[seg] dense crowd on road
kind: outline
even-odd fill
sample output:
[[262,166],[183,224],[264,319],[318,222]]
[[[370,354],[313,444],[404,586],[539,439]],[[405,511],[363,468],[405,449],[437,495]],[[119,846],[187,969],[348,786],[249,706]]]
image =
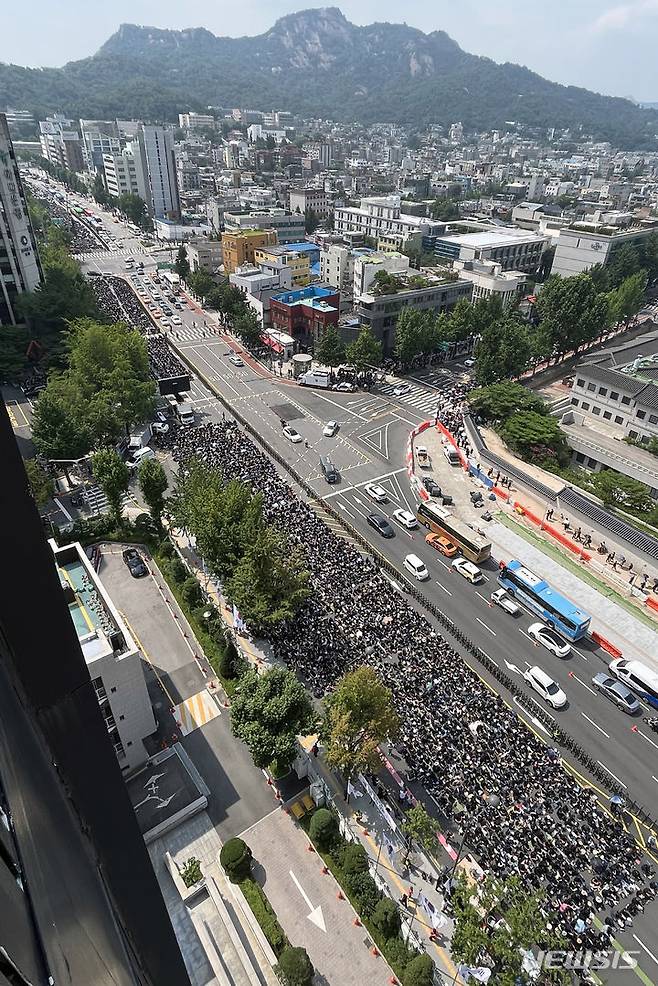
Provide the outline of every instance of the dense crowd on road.
[[[326,694],[345,671],[370,663],[392,691],[402,725],[398,748],[409,768],[409,778],[419,782],[457,826],[468,825],[468,844],[485,869],[501,877],[517,873],[528,887],[545,887],[548,894],[547,922],[578,947],[603,948],[615,927],[623,927],[654,893],[658,884],[620,820],[602,810],[592,792],[584,789],[563,769],[557,751],[542,744],[466,665],[455,650],[383,575],[375,562],[335,535],[288,485],[271,462],[233,421],[179,432],[165,439],[178,463],[199,459],[228,477],[242,479],[264,495],[266,519],[283,531],[291,546],[306,558],[313,591],[295,620],[284,625],[270,638],[276,656],[296,671],[318,697]],[[591,919],[597,911],[606,917],[602,932],[595,929]],[[501,800],[495,808],[484,799],[492,794]]]
[[155,380],[170,378],[185,375],[188,371],[169,347],[167,340],[157,329],[130,287],[120,276],[104,276],[90,279],[101,311],[112,321],[125,321],[145,335],[151,373]]
[[82,221],[76,218],[62,205],[56,200],[53,194],[47,195],[39,187],[30,182],[26,182],[35,198],[47,209],[51,220],[68,233],[71,239],[70,244],[70,249],[73,254],[81,254],[105,248],[105,244],[101,237]]

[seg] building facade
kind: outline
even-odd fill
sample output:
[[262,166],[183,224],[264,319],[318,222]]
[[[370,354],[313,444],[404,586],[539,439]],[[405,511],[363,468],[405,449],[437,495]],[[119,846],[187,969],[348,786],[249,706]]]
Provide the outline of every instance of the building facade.
[[471,282],[473,286],[472,303],[494,296],[498,298],[504,307],[511,305],[517,300],[527,281],[527,275],[519,271],[502,271],[501,265],[488,261],[456,261],[453,268],[458,271],[460,278]]
[[303,287],[310,283],[310,266],[308,254],[288,249],[284,246],[275,246],[254,251],[254,263],[266,273],[277,273],[280,268],[287,267],[290,271],[292,288]]
[[78,131],[72,128],[73,121],[57,114],[39,123],[41,148],[42,154],[50,163],[77,173],[83,171],[85,167],[81,141]]
[[284,244],[304,239],[305,233],[305,219],[303,215],[293,215],[282,209],[273,208],[260,211],[242,212],[234,211],[225,213],[224,220],[226,231],[235,231],[251,228],[276,230],[279,243]]
[[658,224],[656,221],[621,229],[597,223],[580,223],[565,227],[560,230],[552,266],[551,273],[567,277],[582,273],[598,264],[606,265],[610,262],[619,248],[625,245],[639,246],[650,234],[658,232]]
[[332,214],[333,210],[332,202],[331,198],[323,188],[311,187],[306,187],[299,189],[291,189],[289,193],[289,209],[290,213],[298,213],[303,215],[310,210],[322,218],[326,218]]
[[186,245],[188,260],[192,271],[203,270],[212,274],[218,271],[223,261],[223,252],[221,240],[213,239],[206,237],[196,237],[189,240]]
[[102,164],[106,187],[109,194],[115,197],[125,194],[133,194],[138,195],[146,201],[147,191],[143,184],[138,181],[138,175],[136,158],[131,148],[126,146],[121,152],[103,155]]
[[5,115],[0,113],[0,326],[22,324],[22,319],[16,309],[16,301],[19,295],[26,291],[33,291],[41,284],[43,276],[34,234],[30,220],[22,183]]
[[255,251],[270,246],[277,245],[277,233],[272,229],[248,229],[225,231],[222,235],[221,241],[223,254],[223,261],[225,273],[230,275],[243,265],[255,263]]
[[425,217],[405,215],[401,211],[401,198],[398,194],[390,196],[362,198],[359,207],[349,206],[337,206],[334,211],[334,230],[341,235],[357,233],[367,237],[376,242],[385,237],[392,250],[397,250],[406,245],[409,238],[415,234],[422,238],[432,236],[445,230],[445,223],[438,223]]
[[271,301],[271,324],[274,329],[290,336],[306,345],[316,345],[328,327],[338,325],[339,315],[339,297],[337,291],[319,286],[311,285],[304,288],[272,296]]
[[500,265],[502,271],[516,270],[531,273],[538,268],[543,253],[550,243],[550,237],[535,232],[522,230],[512,227],[501,227],[474,232],[438,235],[434,241],[434,252],[436,257],[442,261],[489,261]]
[[151,218],[174,221],[180,219],[181,212],[174,147],[173,132],[162,127],[142,125],[139,131],[137,144],[139,151],[136,160],[138,183],[142,184],[147,191],[146,200],[147,209]]
[[215,120],[213,116],[209,114],[202,114],[190,111],[190,112],[179,114],[179,126],[184,129],[214,129],[215,125]]
[[103,159],[105,154],[117,154],[121,152],[121,141],[116,121],[88,120],[80,119],[80,129],[83,157],[86,169],[91,172],[103,170]]

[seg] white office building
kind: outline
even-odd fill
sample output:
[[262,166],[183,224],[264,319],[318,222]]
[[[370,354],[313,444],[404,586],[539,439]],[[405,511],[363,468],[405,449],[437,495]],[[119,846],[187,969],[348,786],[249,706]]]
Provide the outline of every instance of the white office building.
[[155,219],[175,221],[180,219],[181,212],[174,146],[173,132],[163,127],[144,125],[139,129],[138,140],[139,153],[136,157],[137,178],[138,183],[142,182],[146,190],[146,205],[150,216]]
[[631,225],[624,229],[601,222],[581,222],[565,227],[560,230],[551,272],[566,277],[579,274],[598,264],[604,265],[610,262],[616,250],[625,244],[638,245],[648,236],[658,231],[658,223],[654,220],[638,225]]
[[501,265],[490,261],[468,260],[470,261],[456,261],[453,266],[461,279],[470,281],[473,285],[472,303],[494,296],[498,298],[504,307],[514,303],[523,289],[528,277],[523,271],[503,271]]
[[156,724],[146,684],[142,662],[136,643],[81,546],[75,543],[59,548],[51,541],[60,581],[110,740],[113,746],[122,771],[131,772],[145,762],[148,755],[143,739],[155,732]]
[[351,233],[357,233],[370,238],[377,242],[384,240],[395,249],[399,249],[414,235],[427,236],[434,235],[445,229],[445,224],[423,217],[401,214],[401,198],[398,194],[389,196],[362,198],[359,207],[345,206],[334,208],[334,232],[344,235]]
[[215,129],[215,120],[213,116],[209,114],[202,114],[193,112],[179,114],[179,126],[184,129],[194,130],[197,129]]
[[42,282],[42,272],[21,179],[5,115],[0,112],[0,326],[21,324],[22,320],[15,308],[16,299],[22,292],[35,290]]
[[146,201],[147,195],[147,189],[138,181],[137,164],[132,148],[128,146],[119,152],[103,155],[103,166],[106,187],[109,194],[115,197],[125,194],[137,194]]

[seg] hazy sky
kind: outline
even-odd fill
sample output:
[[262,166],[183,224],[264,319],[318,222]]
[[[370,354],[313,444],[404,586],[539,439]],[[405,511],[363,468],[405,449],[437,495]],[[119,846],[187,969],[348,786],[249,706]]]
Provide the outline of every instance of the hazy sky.
[[[427,32],[439,29],[447,31],[465,50],[501,61],[519,62],[555,81],[579,85],[605,93],[658,102],[658,0],[458,0],[407,0],[403,3],[392,0],[344,0],[339,5],[348,18],[359,25],[381,20],[404,21]],[[55,66],[90,55],[124,22],[176,29],[201,26],[219,35],[256,35],[268,29],[277,17],[295,10],[327,4],[308,0],[242,0],[238,3],[219,0],[26,0],[12,5],[11,14],[3,17],[0,35],[0,61],[36,66]]]

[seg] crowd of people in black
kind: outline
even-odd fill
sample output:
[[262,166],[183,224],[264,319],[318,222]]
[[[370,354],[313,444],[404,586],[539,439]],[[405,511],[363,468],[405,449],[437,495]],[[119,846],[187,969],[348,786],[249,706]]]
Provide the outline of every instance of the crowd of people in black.
[[76,218],[62,205],[55,199],[54,194],[44,198],[44,194],[33,185],[30,190],[36,199],[47,209],[50,219],[68,233],[70,237],[70,249],[73,254],[81,254],[105,248],[105,244],[98,234],[82,221]]
[[[468,845],[485,870],[502,877],[517,873],[528,887],[544,887],[548,893],[547,925],[579,948],[604,948],[615,928],[624,927],[657,891],[654,875],[620,820],[601,809],[593,792],[582,788],[562,767],[558,752],[541,743],[463,661],[450,644],[390,584],[376,565],[331,531],[281,477],[272,463],[233,421],[180,431],[164,438],[179,465],[193,458],[219,470],[227,478],[239,478],[264,495],[265,518],[284,533],[291,547],[304,555],[311,575],[312,592],[296,618],[273,633],[270,641],[278,658],[296,671],[318,698],[329,692],[342,674],[362,664],[372,665],[393,694],[402,726],[397,746],[409,769],[408,781],[419,781],[458,828],[468,829]],[[598,932],[592,920],[598,911],[605,923]]]

